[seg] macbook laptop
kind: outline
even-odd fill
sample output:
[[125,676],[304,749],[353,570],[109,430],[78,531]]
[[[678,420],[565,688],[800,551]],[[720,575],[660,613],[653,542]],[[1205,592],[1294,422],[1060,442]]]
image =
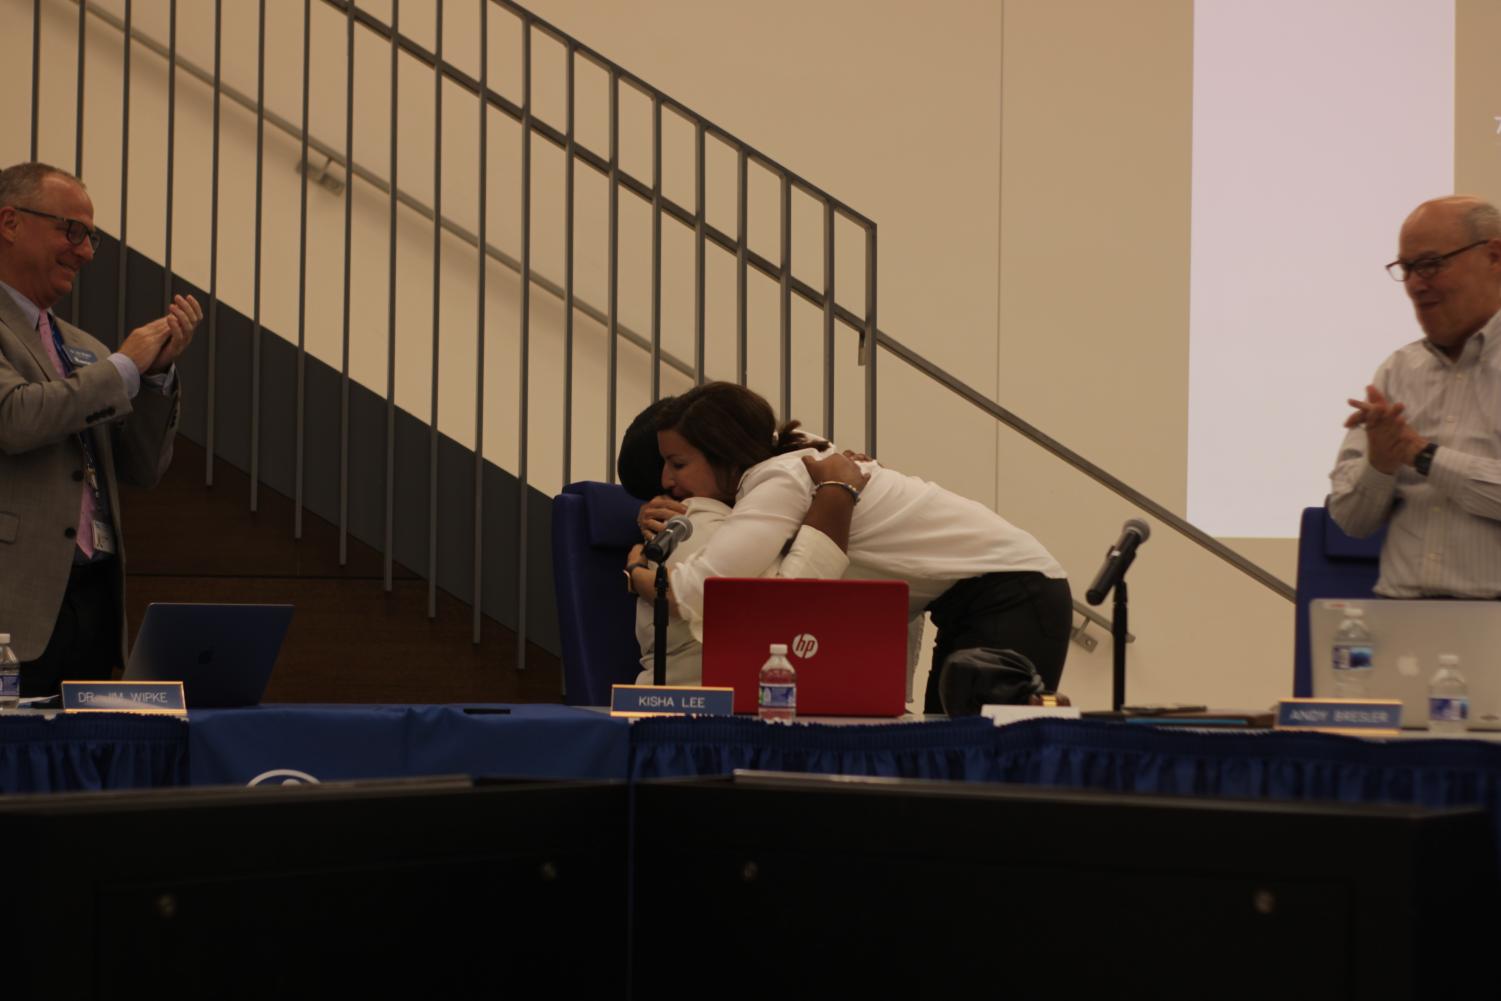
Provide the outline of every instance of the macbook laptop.
[[192,604],[152,603],[147,608],[123,677],[127,680],[157,680],[182,681],[188,707],[193,708],[254,706],[260,703],[293,613],[292,605],[248,604]]
[[757,710],[759,671],[773,643],[787,644],[789,660],[797,672],[797,715],[895,717],[905,712],[908,604],[908,588],[904,581],[753,578],[711,578],[705,582],[702,682],[707,687],[734,687],[736,713],[751,713]]
[[1314,697],[1336,697],[1331,645],[1346,608],[1359,606],[1373,639],[1373,665],[1365,684],[1365,697],[1401,700],[1403,728],[1426,728],[1428,720],[1427,691],[1440,654],[1449,653],[1459,656],[1459,669],[1467,681],[1471,728],[1501,729],[1501,601],[1436,600],[1317,599],[1310,603],[1310,658]]

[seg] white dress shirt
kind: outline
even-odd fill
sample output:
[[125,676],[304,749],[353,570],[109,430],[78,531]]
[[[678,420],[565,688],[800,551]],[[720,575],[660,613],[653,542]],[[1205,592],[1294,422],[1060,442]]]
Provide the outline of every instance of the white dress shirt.
[[1425,339],[1400,348],[1383,363],[1371,382],[1391,401],[1405,404],[1404,418],[1417,433],[1439,445],[1427,478],[1408,465],[1389,475],[1376,470],[1368,461],[1366,431],[1357,427],[1345,436],[1334,471],[1328,507],[1336,523],[1353,537],[1369,536],[1388,523],[1376,593],[1395,598],[1434,596],[1493,598],[1501,595],[1501,316],[1499,312],[1479,331],[1467,339],[1457,360],[1451,360]]
[[[913,613],[919,613],[955,582],[991,572],[1035,571],[1051,578],[1065,578],[1065,571],[1032,536],[1012,525],[989,508],[929,482],[869,462],[861,466],[871,477],[852,513],[848,559],[871,575],[907,581]],[[712,576],[747,577],[762,575],[774,563],[788,539],[795,537],[811,504],[813,484],[801,457],[818,453],[810,448],[778,455],[754,466],[741,477],[733,510],[703,547],[668,569],[677,604],[696,636],[702,636],[703,581]]]

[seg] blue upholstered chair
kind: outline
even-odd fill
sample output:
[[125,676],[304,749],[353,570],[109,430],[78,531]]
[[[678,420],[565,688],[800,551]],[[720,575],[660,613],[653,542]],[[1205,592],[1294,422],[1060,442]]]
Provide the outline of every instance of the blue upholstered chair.
[[567,485],[553,500],[552,539],[555,584],[562,648],[566,704],[575,705],[609,705],[611,684],[633,682],[641,666],[634,628],[636,601],[626,590],[622,573],[630,547],[641,540],[635,519],[640,503],[617,485],[586,481]]
[[1372,598],[1379,571],[1379,557],[1385,530],[1369,538],[1357,539],[1346,535],[1331,518],[1325,506],[1305,508],[1300,529],[1296,594],[1294,696],[1311,697],[1313,693],[1309,643],[1310,618],[1308,605],[1315,598]]

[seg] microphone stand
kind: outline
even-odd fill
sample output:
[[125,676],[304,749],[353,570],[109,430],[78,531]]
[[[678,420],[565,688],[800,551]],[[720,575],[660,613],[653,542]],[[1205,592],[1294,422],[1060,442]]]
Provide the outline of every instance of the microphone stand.
[[666,685],[666,656],[667,630],[669,611],[667,594],[668,588],[668,579],[665,561],[657,563],[655,583],[654,617],[653,686],[661,687]]
[[1126,657],[1128,606],[1128,591],[1124,577],[1124,573],[1134,559],[1134,553],[1122,570],[1121,578],[1114,587],[1114,600],[1112,614],[1113,671],[1112,678],[1112,709],[1118,713],[1121,709],[1125,700]]

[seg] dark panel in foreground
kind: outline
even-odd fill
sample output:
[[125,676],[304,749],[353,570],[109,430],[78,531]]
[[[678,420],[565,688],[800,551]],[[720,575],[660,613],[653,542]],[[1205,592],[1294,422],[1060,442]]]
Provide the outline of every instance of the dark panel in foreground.
[[1494,847],[1484,811],[1165,798],[953,783],[764,777],[645,783],[637,789],[636,969],[674,969],[665,996],[688,997],[705,982],[721,983],[724,998],[788,991],[805,996],[935,996],[978,986],[1002,996],[1283,997],[1351,998],[1453,996],[1483,971],[1481,942],[1491,941],[1497,895]]

